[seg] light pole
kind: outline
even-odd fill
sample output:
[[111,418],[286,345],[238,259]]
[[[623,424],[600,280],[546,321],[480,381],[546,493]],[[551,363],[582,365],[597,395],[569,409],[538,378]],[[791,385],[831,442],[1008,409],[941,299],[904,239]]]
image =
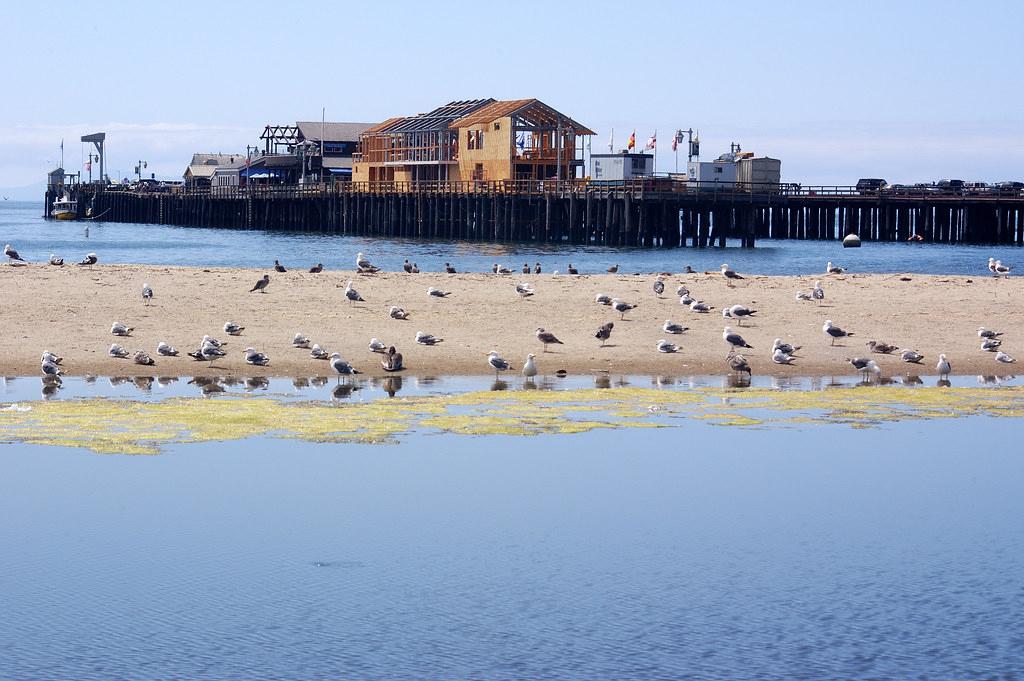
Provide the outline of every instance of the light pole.
[[138,160],[136,165],[134,169],[135,173],[137,176],[139,181],[141,181],[141,170],[148,167],[148,161]]

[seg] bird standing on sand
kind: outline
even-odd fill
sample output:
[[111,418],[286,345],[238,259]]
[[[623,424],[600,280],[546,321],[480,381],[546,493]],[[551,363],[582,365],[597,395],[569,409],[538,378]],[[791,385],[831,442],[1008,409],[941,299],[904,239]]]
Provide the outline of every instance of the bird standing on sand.
[[617,298],[612,298],[611,305],[615,311],[620,313],[620,321],[624,319],[625,313],[637,307],[637,305],[628,303],[620,300]]
[[545,328],[538,327],[535,332],[537,339],[543,344],[543,352],[547,352],[547,346],[551,344],[565,344],[557,338],[553,333],[545,331]]
[[439,338],[421,331],[417,331],[415,338],[417,344],[432,346],[438,343],[443,342],[444,338]]
[[678,345],[670,343],[666,339],[662,339],[658,341],[656,346],[658,351],[664,353],[676,353],[679,349]]
[[266,273],[262,278],[258,280],[250,290],[250,294],[252,292],[258,291],[262,293],[266,293],[266,289],[270,282],[270,277]]
[[389,316],[394,319],[399,320],[407,320],[409,315],[405,310],[397,306],[391,306],[389,309]]
[[746,358],[741,354],[733,354],[727,358],[728,365],[733,372],[740,373],[747,373],[749,378],[752,374],[750,366]]
[[130,336],[134,328],[120,322],[115,322],[112,324],[111,331],[112,335],[125,337]]
[[245,360],[248,364],[258,366],[265,366],[269,364],[269,358],[266,354],[256,351],[253,347],[249,347],[244,350]]
[[823,333],[829,335],[831,339],[830,345],[834,346],[834,343],[837,338],[842,338],[855,335],[851,332],[848,332],[839,327],[833,325],[832,320],[826,320],[822,328]]
[[608,322],[600,327],[594,336],[601,341],[601,347],[605,346],[606,342],[610,337],[614,326],[614,322]]
[[663,325],[663,331],[667,333],[674,334],[681,334],[688,330],[688,328],[680,324],[673,322],[670,320],[666,319]]
[[152,288],[148,283],[144,283],[142,287],[141,295],[145,305],[149,305],[154,297],[154,293]]
[[365,302],[361,296],[354,288],[352,284],[352,280],[349,280],[345,289],[345,295],[351,305],[355,302]]
[[26,262],[19,254],[10,244],[6,244],[4,248],[4,255],[11,261],[15,261]]
[[745,278],[730,268],[728,264],[723,263],[720,268],[721,274],[726,280],[728,285],[732,286],[732,280],[741,280]]
[[497,351],[493,350],[488,353],[488,363],[495,371],[495,378],[497,379],[500,371],[507,371],[510,367],[509,363],[498,355]]
[[728,317],[736,319],[739,325],[742,326],[742,320],[745,318],[750,317],[756,314],[757,310],[754,310],[742,305],[737,304],[730,307],[722,312],[728,312]]
[[1008,277],[1011,271],[1011,267],[1002,264],[1000,260],[996,260],[995,263],[994,270],[995,276],[999,277],[1000,276]]
[[853,357],[855,358],[847,358],[847,360],[850,364],[867,378],[869,372],[875,373],[876,375],[880,374],[880,369],[874,360],[867,358]]
[[245,328],[237,323],[229,321],[224,324],[223,328],[224,332],[229,335],[236,336],[240,335]]
[[820,280],[816,280],[813,288],[811,294],[814,300],[819,304],[825,297],[825,293],[823,288],[822,288]]
[[274,264],[274,270],[279,273],[284,273],[288,270],[278,261],[280,260],[275,259]]
[[515,284],[515,290],[520,299],[524,299],[528,297],[533,296],[535,292],[527,283],[523,282]]
[[753,349],[753,346],[749,345],[741,335],[735,332],[728,326],[723,329],[723,340],[730,345],[730,355],[734,353],[737,348],[746,348]]
[[357,272],[362,273],[375,273],[379,271],[379,267],[374,266],[368,259],[364,257],[363,253],[359,252],[356,257]]
[[833,265],[832,261],[828,261],[826,267],[826,274],[842,274],[846,272],[846,268],[838,266]]
[[665,286],[663,277],[658,276],[652,285],[652,288],[656,295],[660,298],[664,292]]
[[947,359],[945,354],[940,354],[936,367],[936,370],[939,374],[940,378],[947,378],[951,372],[951,364]]
[[323,267],[322,263],[317,263],[317,264],[309,268],[309,273],[317,274],[323,272]]
[[443,298],[448,296],[452,293],[434,287],[430,287],[427,289],[427,293],[429,296]]
[[94,253],[88,253],[83,260],[78,263],[80,265],[95,265],[98,261],[98,256]]
[[538,371],[535,362],[535,355],[531,353],[528,354],[522,370],[523,375],[529,381],[538,374]]

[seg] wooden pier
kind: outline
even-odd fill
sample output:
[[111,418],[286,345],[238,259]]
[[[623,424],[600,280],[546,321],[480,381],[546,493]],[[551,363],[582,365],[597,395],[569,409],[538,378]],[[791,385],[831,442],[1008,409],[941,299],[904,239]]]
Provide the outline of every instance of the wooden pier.
[[[904,241],[913,235],[934,243],[1024,245],[1024,197],[1018,192],[988,195],[859,193],[852,187],[692,187],[683,182],[659,178],[604,185],[579,180],[494,182],[345,183],[311,186],[222,187],[198,191],[141,192],[115,186],[81,185],[68,189],[79,205],[79,218],[116,222],[241,229],[286,230],[395,238],[443,239],[657,248],[724,246],[726,239],[739,239],[746,248],[763,238],[834,240],[856,233],[863,241]],[[48,191],[45,206],[50,206],[56,196]]]

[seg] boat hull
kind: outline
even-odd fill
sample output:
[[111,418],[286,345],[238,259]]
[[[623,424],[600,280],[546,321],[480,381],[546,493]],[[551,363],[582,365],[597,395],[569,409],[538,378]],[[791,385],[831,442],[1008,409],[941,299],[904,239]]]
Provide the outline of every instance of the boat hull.
[[59,220],[75,220],[77,217],[76,213],[71,211],[52,211],[51,215],[54,219]]

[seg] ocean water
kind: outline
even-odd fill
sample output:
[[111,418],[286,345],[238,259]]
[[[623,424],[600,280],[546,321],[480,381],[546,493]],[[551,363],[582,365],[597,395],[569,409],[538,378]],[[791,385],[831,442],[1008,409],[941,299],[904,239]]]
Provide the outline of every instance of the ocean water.
[[1024,458],[1010,446],[1021,426],[1018,418],[965,417],[931,421],[895,421],[864,429],[838,425],[735,428],[691,421],[668,428],[522,437],[413,433],[398,444],[330,444],[262,438],[171,446],[156,456],[97,455],[81,449],[15,444],[0,446],[0,678],[148,679],[351,678],[579,679],[1012,678],[1024,667],[1024,499],[1019,490]]
[[687,264],[699,271],[716,270],[725,261],[738,271],[756,274],[822,274],[827,261],[850,268],[850,272],[988,275],[987,260],[993,256],[1012,266],[1019,261],[1019,249],[1009,246],[962,246],[935,244],[867,243],[859,249],[844,249],[838,241],[761,240],[754,250],[743,249],[734,241],[725,249],[617,249],[598,247],[382,239],[334,235],[309,232],[247,231],[95,222],[50,223],[42,219],[42,203],[0,202],[0,240],[11,244],[28,260],[44,261],[54,252],[70,262],[79,260],[88,252],[96,252],[103,263],[162,264],[166,265],[269,268],[276,257],[287,267],[306,268],[320,261],[329,269],[353,269],[356,252],[362,252],[385,270],[400,270],[405,258],[417,263],[422,271],[443,271],[444,262],[451,262],[459,271],[484,272],[497,262],[519,271],[523,264],[541,262],[544,272],[565,271],[571,262],[583,273],[603,273],[607,267],[618,263],[621,272],[682,271]]

